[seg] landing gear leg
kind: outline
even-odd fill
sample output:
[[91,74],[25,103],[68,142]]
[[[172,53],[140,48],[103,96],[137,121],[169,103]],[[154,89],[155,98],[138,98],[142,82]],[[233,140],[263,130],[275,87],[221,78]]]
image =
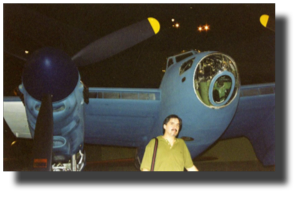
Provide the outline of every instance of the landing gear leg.
[[140,148],[137,148],[135,155],[134,165],[136,169],[140,171],[141,162],[139,152],[143,150],[140,150]]
[[86,157],[85,151],[83,154],[81,150],[76,154],[72,155],[71,160],[70,160],[66,163],[56,163],[52,165],[52,171],[82,171],[85,165]]

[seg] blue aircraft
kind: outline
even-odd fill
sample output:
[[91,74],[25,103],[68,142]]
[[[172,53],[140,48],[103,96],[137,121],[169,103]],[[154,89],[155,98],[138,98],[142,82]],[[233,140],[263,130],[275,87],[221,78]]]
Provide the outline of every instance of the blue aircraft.
[[[40,49],[35,52],[27,59],[22,76],[22,83],[18,86],[19,96],[11,97],[4,97],[4,118],[16,137],[25,138],[32,138],[34,142],[33,149],[32,167],[34,171],[82,171],[85,165],[85,143],[94,144],[131,147],[137,147],[136,164],[140,164],[146,145],[150,139],[162,133],[162,124],[165,117],[171,114],[175,114],[183,118],[183,125],[178,137],[184,139],[193,158],[199,155],[220,139],[234,138],[244,136],[249,139],[259,160],[266,166],[275,164],[275,83],[268,84],[241,86],[239,72],[235,61],[230,56],[220,52],[212,51],[201,52],[197,50],[192,50],[168,57],[164,76],[159,89],[109,88],[87,88],[82,81],[77,67],[83,66],[103,60],[139,43],[158,33],[160,29],[160,23],[155,18],[148,18],[111,34],[92,43],[80,51],[71,58],[61,50],[49,47]],[[121,35],[129,40],[122,40]]]

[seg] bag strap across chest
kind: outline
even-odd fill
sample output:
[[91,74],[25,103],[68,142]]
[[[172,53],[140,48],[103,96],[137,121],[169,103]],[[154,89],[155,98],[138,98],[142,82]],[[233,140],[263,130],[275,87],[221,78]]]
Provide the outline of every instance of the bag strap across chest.
[[158,144],[158,140],[159,139],[155,138],[155,143],[153,155],[152,160],[151,167],[151,171],[155,171],[154,170],[155,163],[157,150]]

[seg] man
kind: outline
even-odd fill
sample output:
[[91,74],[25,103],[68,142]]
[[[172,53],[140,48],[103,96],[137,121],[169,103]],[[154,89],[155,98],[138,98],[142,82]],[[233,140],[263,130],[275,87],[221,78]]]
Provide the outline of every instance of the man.
[[[178,134],[182,127],[182,119],[175,115],[170,115],[163,121],[163,136],[157,136],[158,142],[158,146],[155,165],[154,170],[157,171],[184,171],[184,167],[188,171],[199,171],[194,165],[187,147],[183,139],[176,138]],[[155,139],[152,139],[146,147],[140,169],[143,171],[150,171],[155,142]]]

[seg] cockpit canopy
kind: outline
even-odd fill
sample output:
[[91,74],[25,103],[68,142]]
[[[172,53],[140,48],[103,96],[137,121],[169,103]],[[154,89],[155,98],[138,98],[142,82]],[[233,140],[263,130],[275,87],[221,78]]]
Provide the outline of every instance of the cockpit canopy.
[[183,52],[180,54],[172,56],[167,58],[167,62],[166,69],[167,69],[172,66],[172,65],[181,61],[193,55],[200,53],[200,51],[194,50],[190,50],[192,51]]

